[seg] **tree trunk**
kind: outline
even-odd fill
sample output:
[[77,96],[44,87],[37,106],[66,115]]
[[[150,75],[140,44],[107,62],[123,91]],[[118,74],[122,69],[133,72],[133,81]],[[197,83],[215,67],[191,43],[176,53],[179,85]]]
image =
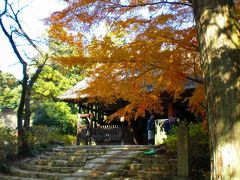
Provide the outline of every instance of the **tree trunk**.
[[29,86],[27,86],[26,94],[25,99],[25,117],[24,115],[25,119],[24,123],[24,127],[28,132],[30,124],[31,110],[30,106],[31,94],[31,90]]
[[[26,33],[23,29],[18,16],[21,10],[18,10],[15,12],[13,4],[12,4],[5,0],[3,11],[0,11],[0,27],[5,36],[7,37],[12,48],[19,61],[22,65],[23,81],[21,82],[22,88],[21,96],[17,112],[17,118],[18,140],[18,153],[20,156],[29,154],[30,152],[28,141],[29,129],[31,112],[30,109],[30,105],[31,91],[34,84],[42,70],[49,56],[43,54],[36,44],[34,42]],[[15,37],[22,37],[42,56],[44,55],[44,59],[38,62],[38,67],[35,73],[30,80],[28,75],[27,70],[28,64],[23,58],[19,50],[15,41]],[[2,20],[3,15],[7,17],[7,19],[11,19],[15,22],[12,24],[6,23],[10,28],[5,29],[5,25]],[[24,121],[24,128],[23,125],[23,119]]]
[[211,179],[240,179],[240,107],[240,95],[239,91],[240,83],[240,38],[239,23],[235,15],[233,1],[229,0],[193,0],[192,2],[197,26],[200,49],[202,66],[207,104],[207,109],[209,125],[211,158]]
[[[24,109],[26,101],[27,87],[27,78],[24,76],[22,84],[22,91],[20,101],[18,108],[17,114],[18,134],[18,154],[19,156],[23,156],[28,155],[30,151],[28,143],[28,139],[25,127],[23,127],[23,121],[24,113],[26,110]],[[25,125],[25,120],[24,123]]]
[[17,127],[19,132],[22,128],[23,114],[24,110],[25,98],[26,90],[23,86],[22,84],[22,90],[19,104],[17,112]]

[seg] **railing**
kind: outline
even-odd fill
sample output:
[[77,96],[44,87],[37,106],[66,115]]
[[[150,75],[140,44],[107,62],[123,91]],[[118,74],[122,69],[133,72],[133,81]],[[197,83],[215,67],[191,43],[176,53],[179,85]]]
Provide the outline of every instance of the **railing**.
[[102,126],[94,128],[80,127],[78,127],[77,136],[77,144],[86,144],[84,145],[91,144],[122,144],[120,143],[130,144],[132,143],[132,139],[133,135],[132,134],[127,128],[119,126],[120,125],[102,125]]

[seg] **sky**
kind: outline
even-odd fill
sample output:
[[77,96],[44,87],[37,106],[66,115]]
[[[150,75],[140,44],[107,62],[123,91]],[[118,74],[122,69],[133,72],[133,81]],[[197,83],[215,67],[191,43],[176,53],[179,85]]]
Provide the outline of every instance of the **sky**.
[[[58,11],[64,8],[64,3],[59,0],[12,0],[14,3],[19,2],[19,6],[21,7],[26,6],[22,11],[20,15],[23,25],[25,30],[31,38],[35,39],[36,37],[40,37],[45,31],[47,27],[44,24],[42,20],[43,19],[49,16],[52,12],[57,11]],[[10,44],[7,39],[1,31],[1,28],[0,30],[0,70],[4,72],[8,72],[14,75],[16,78],[21,79],[22,77],[22,68],[16,57],[16,56],[11,48]],[[0,6],[2,5],[1,3]]]
[[[67,5],[61,0],[8,0],[21,7],[25,7],[20,14],[20,18],[24,27],[24,29],[27,33],[32,39],[39,39],[36,37],[44,37],[42,36],[46,31],[47,27],[44,26],[43,19],[49,17],[49,15],[55,11],[61,10]],[[4,72],[8,72],[14,75],[18,79],[22,79],[22,67],[13,51],[10,44],[5,36],[0,30],[0,70]],[[98,37],[102,37],[108,32],[106,24],[102,23],[97,29],[93,30],[93,34],[97,35]],[[148,12],[142,12],[143,15],[149,16]],[[0,1],[0,12],[2,9],[1,5],[1,0]]]

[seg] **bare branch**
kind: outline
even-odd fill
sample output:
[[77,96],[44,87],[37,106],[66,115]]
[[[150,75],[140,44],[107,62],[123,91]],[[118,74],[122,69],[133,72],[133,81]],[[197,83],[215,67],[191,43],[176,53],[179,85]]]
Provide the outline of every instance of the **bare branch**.
[[14,11],[11,5],[9,5],[11,9],[14,16],[14,20],[17,24],[19,29],[21,32],[21,33],[34,48],[35,49],[36,49],[39,54],[43,55],[41,50],[40,49],[34,42],[27,34],[24,30],[18,18],[18,13],[20,12],[19,10],[16,14]]
[[187,6],[192,7],[192,4],[188,3],[174,2],[164,1],[160,1],[158,2],[148,3],[144,3],[132,5],[129,5],[115,4],[114,3],[112,4],[120,8],[132,8],[145,6],[149,6],[163,4],[178,5]]
[[23,66],[27,66],[27,64],[23,59],[16,46],[16,44],[13,39],[12,34],[9,34],[4,25],[1,18],[0,19],[0,25],[2,29],[3,32],[8,39],[11,45],[13,50],[20,62]]
[[4,10],[3,11],[0,15],[0,19],[3,15],[5,15],[7,11],[8,0],[5,0]]

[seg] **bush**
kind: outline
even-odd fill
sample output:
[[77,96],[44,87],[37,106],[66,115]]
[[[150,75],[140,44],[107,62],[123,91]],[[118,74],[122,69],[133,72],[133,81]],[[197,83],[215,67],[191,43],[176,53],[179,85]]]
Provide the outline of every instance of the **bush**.
[[177,135],[177,127],[175,126],[173,126],[170,131],[168,136],[167,137],[164,141],[164,142],[168,147],[171,151],[176,151],[177,147],[177,138],[178,140]]
[[57,144],[68,145],[72,145],[76,143],[76,136],[66,135],[61,134],[60,130],[56,128],[53,128],[45,126],[33,126],[30,128],[29,137],[29,144],[31,148],[33,151],[38,150],[45,149],[47,148],[49,144]]
[[206,173],[210,171],[210,160],[209,143],[209,139],[208,134],[204,129],[201,122],[197,124],[190,124],[189,127],[189,132],[190,140],[189,138],[190,154],[190,163],[192,179],[194,180],[194,179],[198,180],[199,179],[204,178],[204,174],[208,174]]
[[8,128],[0,126],[0,172],[9,172],[9,168],[5,162],[11,158],[15,157],[17,152],[17,140],[16,131],[11,128]]
[[33,125],[41,125],[56,128],[60,129],[60,133],[63,134],[72,134],[72,135],[76,134],[76,121],[77,117],[75,115],[71,114],[71,110],[69,106],[65,103],[61,102],[47,102],[42,104],[41,104],[36,111],[33,117]]
[[[204,174],[206,174],[209,170],[210,172],[210,160],[209,145],[208,141],[209,139],[208,134],[204,129],[202,123],[199,123],[195,124],[191,123],[190,125],[189,123],[189,147],[190,157],[189,155],[190,161],[191,172],[192,179],[200,179],[204,178]],[[169,150],[176,151],[177,149],[177,133],[178,127],[175,127],[171,129],[169,136],[165,139],[164,143],[171,149]]]
[[[30,129],[27,134],[28,138],[29,146],[32,152],[32,154],[38,154],[38,153],[46,150],[49,146],[57,144],[66,145],[72,145],[76,143],[76,136],[66,135],[60,133],[62,132],[58,129],[45,126],[31,126]],[[10,128],[2,127],[0,125],[0,172],[5,172],[6,174],[10,170],[7,164],[7,161],[16,158],[17,152],[17,139],[16,130],[14,130]]]
[[1,127],[0,128],[0,160],[5,160],[10,158],[11,156],[16,154],[17,150],[17,140],[16,131],[11,128]]
[[[199,146],[204,146],[205,148],[206,144],[208,147],[208,134],[204,129],[202,123],[198,123],[196,124],[190,123],[188,127],[189,127],[189,138],[191,149],[194,152],[201,152],[204,150]],[[169,135],[167,137],[164,142],[170,149],[175,150],[176,150],[177,146],[177,133],[178,127],[176,126],[174,126],[170,131]]]

